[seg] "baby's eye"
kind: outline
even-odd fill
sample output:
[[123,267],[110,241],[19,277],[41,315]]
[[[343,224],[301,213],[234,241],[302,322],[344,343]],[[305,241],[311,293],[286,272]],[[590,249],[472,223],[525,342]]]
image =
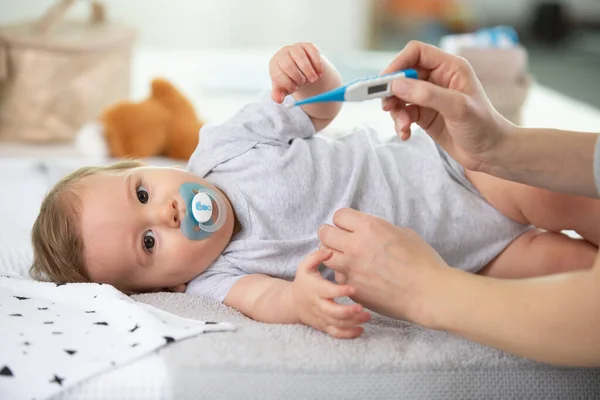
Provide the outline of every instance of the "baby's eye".
[[155,238],[153,232],[149,230],[144,233],[143,238],[143,247],[146,252],[151,253],[153,252],[153,248],[155,247]]
[[149,199],[149,195],[148,191],[144,187],[144,186],[140,184],[136,189],[136,192],[138,200],[143,204],[147,204],[147,203]]

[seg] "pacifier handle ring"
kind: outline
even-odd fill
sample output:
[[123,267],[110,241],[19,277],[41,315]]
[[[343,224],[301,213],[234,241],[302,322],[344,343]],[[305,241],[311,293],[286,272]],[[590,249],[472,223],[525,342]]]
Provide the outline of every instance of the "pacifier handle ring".
[[219,214],[216,222],[212,224],[208,225],[203,223],[199,223],[199,227],[204,231],[211,233],[216,231],[220,229],[224,225],[226,218],[226,205],[222,198],[211,191],[206,190],[205,193],[213,200],[217,203]]

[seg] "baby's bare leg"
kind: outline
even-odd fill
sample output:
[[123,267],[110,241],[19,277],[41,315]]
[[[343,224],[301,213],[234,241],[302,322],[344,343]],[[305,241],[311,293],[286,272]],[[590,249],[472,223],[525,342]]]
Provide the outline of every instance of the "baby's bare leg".
[[[529,231],[515,240],[494,260],[480,272],[485,275],[504,278],[517,278],[532,277],[588,268],[592,266],[598,251],[597,245],[600,238],[600,200],[557,193],[501,179],[485,174],[466,171],[467,176],[487,201],[506,216],[520,223],[533,225],[542,229]],[[563,230],[574,230],[587,240],[573,239],[559,233]]]
[[590,268],[593,264],[599,248],[582,239],[573,239],[563,234],[538,230],[530,230],[516,239],[499,255],[483,269],[479,273],[483,275],[499,278],[526,278],[547,275],[576,270]]
[[598,246],[600,239],[600,200],[558,193],[497,178],[486,174],[466,171],[466,175],[487,201],[506,216],[518,222],[525,224],[531,224],[539,228],[552,232],[559,232],[563,230],[573,230],[590,242]]

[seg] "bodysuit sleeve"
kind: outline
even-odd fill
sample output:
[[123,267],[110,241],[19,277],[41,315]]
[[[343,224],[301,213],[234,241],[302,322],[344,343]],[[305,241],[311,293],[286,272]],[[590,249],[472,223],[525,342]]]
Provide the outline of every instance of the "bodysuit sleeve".
[[187,284],[185,293],[200,296],[207,297],[220,302],[223,302],[227,294],[231,288],[238,280],[247,275],[246,273],[232,265],[221,256],[217,260],[210,268],[203,273],[197,276]]
[[315,134],[314,126],[310,118],[301,107],[286,108],[287,104],[293,103],[293,97],[287,96],[282,105],[271,100],[270,93],[264,92],[256,100],[245,105],[230,118],[220,123],[206,125],[200,132],[200,142],[207,140],[213,142],[218,142],[242,140],[263,143],[271,143],[275,142],[288,145],[291,140],[298,138],[307,138]]
[[255,146],[261,145],[290,146],[292,140],[300,138],[308,138],[315,134],[315,128],[309,116],[299,107],[288,108],[284,106],[294,101],[290,95],[286,97],[283,104],[279,104],[271,100],[270,93],[266,92],[260,95],[257,100],[245,105],[230,118],[224,122],[207,124],[200,130],[199,139],[199,144],[189,160],[188,167],[191,171],[201,176],[205,176],[212,168],[249,150]]
[[279,143],[287,146],[291,140],[299,138],[307,138],[315,134],[314,126],[310,118],[301,107],[286,108],[286,106],[294,101],[291,96],[287,96],[281,105],[272,100],[269,92],[263,92],[257,100],[242,107],[232,118],[221,125],[219,134],[230,135],[234,138],[256,141],[260,143]]

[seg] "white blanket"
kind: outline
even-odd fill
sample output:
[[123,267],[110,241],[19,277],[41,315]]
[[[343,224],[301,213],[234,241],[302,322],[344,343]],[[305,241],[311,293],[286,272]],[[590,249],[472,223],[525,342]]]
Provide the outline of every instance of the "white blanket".
[[208,331],[233,331],[232,324],[193,320],[180,317],[145,304],[136,302],[109,285],[95,284],[66,284],[42,283],[20,278],[0,277],[0,399],[46,399],[79,382],[111,368],[124,364],[152,352],[166,344]]

